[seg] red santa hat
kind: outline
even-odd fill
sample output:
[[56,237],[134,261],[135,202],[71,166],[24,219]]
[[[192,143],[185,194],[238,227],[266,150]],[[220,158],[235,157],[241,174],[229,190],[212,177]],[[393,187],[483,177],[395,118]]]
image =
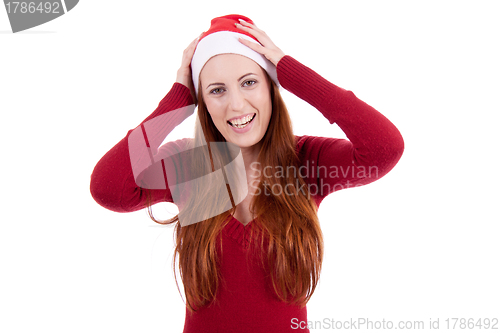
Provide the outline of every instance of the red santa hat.
[[263,68],[269,75],[274,82],[279,86],[275,65],[274,65],[261,54],[242,44],[238,39],[240,37],[251,41],[259,43],[255,37],[248,33],[236,27],[234,23],[239,23],[239,18],[253,25],[253,21],[246,17],[241,15],[232,14],[212,19],[210,29],[202,34],[192,58],[191,65],[193,83],[197,94],[198,94],[199,75],[206,62],[214,56],[221,54],[237,54],[245,56],[253,60]]

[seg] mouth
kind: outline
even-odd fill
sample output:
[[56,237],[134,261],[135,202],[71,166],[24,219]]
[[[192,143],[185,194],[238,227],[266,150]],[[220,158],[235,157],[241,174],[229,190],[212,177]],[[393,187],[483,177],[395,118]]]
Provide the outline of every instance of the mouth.
[[236,119],[229,121],[228,119],[227,123],[231,126],[235,128],[239,128],[240,129],[244,128],[250,124],[254,119],[256,115],[256,113],[252,114],[254,115],[248,115],[244,117],[237,119]]

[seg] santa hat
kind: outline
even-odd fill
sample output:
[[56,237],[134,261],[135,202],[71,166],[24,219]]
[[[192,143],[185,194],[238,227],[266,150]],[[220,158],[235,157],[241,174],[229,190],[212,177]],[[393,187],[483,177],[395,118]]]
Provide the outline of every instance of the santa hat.
[[239,18],[247,22],[253,24],[252,20],[244,16],[234,14],[215,18],[211,20],[211,25],[210,29],[202,34],[192,58],[191,67],[193,83],[197,94],[198,94],[199,75],[206,62],[214,56],[221,54],[237,54],[245,56],[253,60],[263,68],[269,75],[274,82],[279,86],[277,77],[276,68],[272,63],[259,53],[242,44],[238,39],[240,37],[251,41],[259,43],[257,39],[250,34],[236,27],[234,23],[239,23]]

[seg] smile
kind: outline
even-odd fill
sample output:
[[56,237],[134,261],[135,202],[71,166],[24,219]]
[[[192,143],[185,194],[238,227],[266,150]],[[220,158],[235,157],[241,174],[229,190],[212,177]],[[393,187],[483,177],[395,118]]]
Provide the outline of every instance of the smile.
[[227,121],[231,126],[236,128],[240,128],[240,129],[245,127],[252,122],[256,115],[256,113],[252,114],[254,115],[248,115],[244,117],[238,119],[230,120]]

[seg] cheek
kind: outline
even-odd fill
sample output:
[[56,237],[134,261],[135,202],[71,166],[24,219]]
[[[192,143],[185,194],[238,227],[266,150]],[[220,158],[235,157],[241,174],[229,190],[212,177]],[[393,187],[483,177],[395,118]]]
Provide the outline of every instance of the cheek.
[[225,123],[224,118],[221,113],[222,112],[216,112],[218,111],[217,109],[212,107],[212,108],[207,104],[206,103],[207,110],[212,121],[218,131],[222,134],[225,128]]
[[216,123],[223,119],[223,114],[222,109],[218,103],[210,102],[212,101],[206,101],[205,104],[208,112],[214,123]]
[[263,104],[262,102],[262,110],[265,110],[265,117],[268,123],[270,119],[272,114],[272,103],[271,99],[269,95],[266,95],[266,99],[265,97]]
[[272,115],[272,109],[270,108],[268,113],[266,115],[266,122],[265,126],[266,130],[268,128],[270,124],[270,120]]

